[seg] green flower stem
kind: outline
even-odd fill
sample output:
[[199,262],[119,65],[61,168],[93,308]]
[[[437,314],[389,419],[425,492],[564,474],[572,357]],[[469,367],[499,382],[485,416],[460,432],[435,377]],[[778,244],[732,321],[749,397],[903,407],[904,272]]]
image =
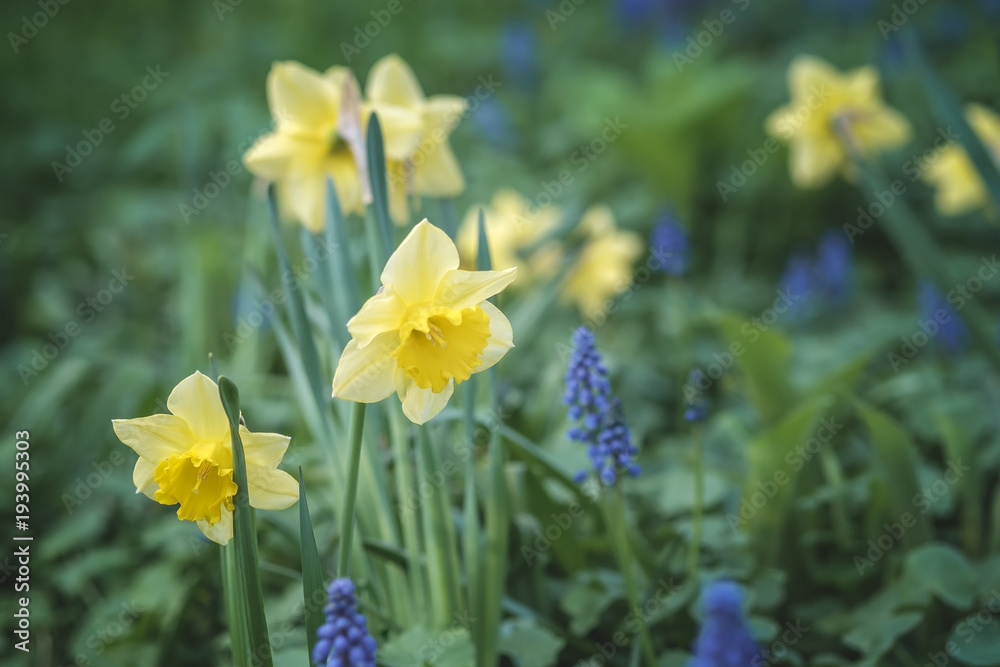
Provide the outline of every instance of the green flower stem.
[[[465,482],[463,505],[463,529],[462,542],[468,598],[467,602],[470,615],[475,618],[481,618],[482,583],[480,526],[477,497],[475,459],[475,427],[476,378],[473,374],[465,383],[464,392],[464,430],[466,447]],[[470,629],[476,647],[481,646],[481,624],[474,624]]]
[[[641,606],[631,550],[628,534],[624,495],[620,485],[616,484],[614,490],[605,493],[605,506],[607,514],[607,523],[613,548],[623,576],[627,596],[631,610],[640,610]],[[640,640],[647,664],[651,667],[656,663],[654,646],[647,625],[643,622],[639,632]]]
[[399,512],[407,564],[407,571],[411,592],[410,596],[416,617],[421,617],[426,607],[427,590],[424,569],[421,563],[420,529],[418,523],[418,509],[412,505],[418,502],[414,488],[414,484],[410,462],[410,432],[404,417],[399,410],[388,410],[391,439],[395,466],[395,479],[398,497],[403,508]]
[[694,480],[695,494],[693,507],[692,530],[688,560],[688,571],[690,577],[695,578],[697,573],[703,526],[704,480],[704,468],[703,443],[700,425],[694,424],[692,431],[694,442]]
[[355,403],[352,411],[349,435],[349,444],[350,448],[346,481],[341,509],[341,523],[337,574],[338,578],[348,577],[350,560],[354,523],[355,506],[358,486],[359,469],[362,447],[362,439],[366,405],[362,403]]

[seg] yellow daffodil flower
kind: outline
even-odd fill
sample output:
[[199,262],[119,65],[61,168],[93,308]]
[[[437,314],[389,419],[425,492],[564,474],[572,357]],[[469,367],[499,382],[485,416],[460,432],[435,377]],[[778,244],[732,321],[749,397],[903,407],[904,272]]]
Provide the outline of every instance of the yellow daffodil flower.
[[343,67],[332,67],[323,74],[294,61],[274,63],[267,78],[267,96],[274,123],[274,131],[259,138],[243,157],[244,163],[253,174],[278,184],[280,204],[298,221],[314,233],[323,230],[327,179],[332,177],[344,212],[362,211],[362,185],[358,164],[364,164],[359,115],[360,104],[357,88],[353,75]]
[[632,266],[643,250],[643,243],[638,234],[618,229],[611,209],[605,205],[597,205],[589,208],[584,214],[580,227],[588,239],[581,250],[579,257],[567,276],[561,290],[564,300],[574,302],[587,317],[595,317],[605,309],[608,301],[632,283]]
[[[113,420],[113,427],[119,439],[139,455],[133,474],[133,480],[138,492],[164,505],[180,504],[176,514],[180,520],[194,521],[208,538],[220,544],[227,544],[233,535],[233,498],[237,491],[233,473],[233,458],[229,422],[215,382],[197,371],[179,383],[168,397],[167,406],[171,414],[159,414],[137,419]],[[252,433],[243,424],[239,428],[245,454],[250,505],[260,509],[285,509],[298,500],[298,483],[290,474],[277,469],[289,443],[289,437],[271,433]]]
[[[985,184],[964,148],[955,143],[941,149],[940,153],[929,162],[923,174],[924,180],[936,187],[935,202],[936,207],[943,215],[959,215],[985,207],[989,200]],[[988,108],[973,104],[966,107],[966,119],[995,162],[1000,163],[1000,118]]]
[[486,232],[493,268],[504,269],[519,266],[519,271],[514,286],[555,274],[562,254],[559,244],[555,242],[545,243],[528,257],[521,257],[522,250],[538,241],[557,227],[561,215],[559,210],[551,205],[532,210],[532,204],[512,189],[507,188],[496,191],[489,207],[471,206],[465,217],[459,231],[457,241],[464,266],[475,267],[479,235],[478,224],[479,210],[483,207]]
[[849,177],[853,174],[852,154],[866,157],[902,146],[909,140],[911,129],[909,123],[901,114],[885,105],[881,98],[879,75],[873,67],[866,66],[847,73],[840,72],[827,63],[815,57],[802,55],[793,60],[788,71],[788,84],[792,98],[790,103],[772,113],[766,120],[766,131],[781,141],[790,143],[790,171],[793,184],[803,188],[814,188],[827,184],[838,171]]
[[499,271],[468,271],[459,269],[459,256],[456,246],[443,231],[424,220],[414,227],[389,259],[381,275],[382,287],[346,325],[352,337],[340,358],[333,382],[333,397],[365,403],[380,401],[397,392],[406,416],[415,423],[424,424],[444,408],[457,384],[497,363],[514,344],[510,323],[500,310],[485,300],[501,291],[515,279],[516,268]]
[[389,55],[378,61],[372,68],[367,79],[364,119],[373,111],[378,114],[385,141],[386,168],[391,214],[396,223],[405,224],[409,217],[407,196],[453,197],[464,192],[465,184],[457,159],[448,143],[448,138],[466,107],[465,99],[456,96],[440,95],[427,98],[411,68],[398,55]]

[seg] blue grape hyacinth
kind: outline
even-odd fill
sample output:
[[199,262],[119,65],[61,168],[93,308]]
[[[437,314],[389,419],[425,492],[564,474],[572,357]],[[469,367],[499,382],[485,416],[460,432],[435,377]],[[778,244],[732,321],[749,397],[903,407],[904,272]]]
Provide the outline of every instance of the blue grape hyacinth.
[[762,655],[761,649],[751,635],[744,619],[741,606],[742,596],[740,589],[735,583],[727,580],[720,580],[709,585],[704,595],[706,615],[693,647],[693,655],[688,667],[747,667],[754,664],[754,660]]
[[847,296],[850,286],[852,271],[852,259],[850,242],[840,230],[830,230],[823,235],[819,244],[815,268],[816,278],[826,296],[834,301],[841,301]]
[[[624,417],[624,409],[619,400],[612,396],[610,383],[607,377],[607,370],[596,347],[593,333],[587,327],[579,327],[572,336],[574,348],[565,377],[566,387],[563,401],[569,408],[569,417],[580,423],[569,430],[569,437],[573,440],[587,445],[588,454],[601,481],[608,486],[613,486],[622,470],[632,476],[638,475],[641,469],[632,461],[637,453]],[[587,470],[577,474],[577,481],[583,482],[587,475]]]
[[685,397],[684,402],[685,406],[684,419],[690,423],[704,422],[708,415],[709,401],[699,389],[700,385],[704,383],[706,379],[704,372],[700,369],[694,369],[689,374],[685,391]]
[[318,630],[318,639],[313,651],[313,661],[321,667],[375,667],[377,645],[369,633],[365,616],[359,613],[356,608],[355,587],[351,579],[341,578],[333,581],[328,588],[328,602],[324,609],[326,621]]
[[671,214],[665,213],[651,232],[649,244],[655,256],[662,264],[660,271],[676,276],[684,275],[688,271],[690,248],[686,232]]
[[957,354],[965,349],[967,344],[968,332],[965,324],[946,297],[929,281],[922,281],[918,287],[918,296],[920,317],[929,329],[934,323],[938,327],[937,332],[932,336],[935,346],[950,354]]

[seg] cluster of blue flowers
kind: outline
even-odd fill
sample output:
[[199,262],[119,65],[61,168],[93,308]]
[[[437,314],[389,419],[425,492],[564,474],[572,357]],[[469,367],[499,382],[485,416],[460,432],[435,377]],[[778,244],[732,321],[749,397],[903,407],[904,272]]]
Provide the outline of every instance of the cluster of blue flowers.
[[668,212],[661,215],[658,222],[651,232],[649,242],[650,247],[657,259],[662,262],[661,271],[676,276],[684,275],[687,271],[689,266],[690,247],[686,232],[676,220],[674,216]]
[[[641,471],[633,460],[637,453],[624,417],[624,411],[620,401],[612,395],[606,368],[596,347],[593,333],[587,327],[580,327],[573,333],[572,340],[574,348],[565,377],[566,387],[563,401],[569,408],[569,417],[580,423],[568,431],[571,439],[588,445],[588,454],[601,481],[608,486],[613,485],[622,471],[636,477]],[[582,482],[588,473],[584,471],[577,475],[577,480]]]
[[852,259],[850,243],[840,230],[831,230],[821,238],[815,258],[801,252],[792,255],[779,282],[779,288],[786,290],[792,299],[789,314],[791,319],[805,319],[814,315],[824,306],[839,306],[845,302],[850,290],[852,274]]
[[355,586],[350,579],[342,578],[333,581],[328,588],[328,602],[324,609],[326,621],[318,631],[318,640],[313,651],[313,661],[321,667],[375,667],[377,646],[375,640],[369,634],[366,618],[356,610]]
[[762,655],[761,649],[751,635],[743,617],[741,604],[742,596],[739,587],[731,581],[721,580],[710,584],[704,595],[704,605],[707,613],[693,647],[693,655],[688,667],[747,667]]
[[950,354],[956,354],[964,350],[968,341],[968,329],[956,311],[934,284],[929,281],[922,281],[918,287],[918,298],[921,320],[925,322],[931,321],[937,324],[937,332],[933,336],[935,346]]

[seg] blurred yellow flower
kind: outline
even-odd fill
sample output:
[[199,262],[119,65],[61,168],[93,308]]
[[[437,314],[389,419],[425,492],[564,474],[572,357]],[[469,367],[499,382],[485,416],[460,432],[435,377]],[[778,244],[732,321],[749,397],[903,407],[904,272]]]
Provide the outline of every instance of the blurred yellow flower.
[[421,425],[439,413],[450,399],[455,385],[498,362],[514,344],[510,323],[500,310],[486,300],[510,285],[516,274],[515,267],[500,271],[461,271],[457,247],[443,231],[424,220],[414,227],[389,259],[381,275],[382,287],[346,325],[352,337],[340,358],[333,382],[333,397],[370,404],[384,399],[395,392],[400,397],[406,417]]
[[[208,538],[220,544],[227,544],[233,535],[233,497],[238,490],[233,478],[233,458],[229,422],[215,382],[196,371],[177,385],[168,397],[167,406],[172,414],[159,414],[137,419],[113,420],[113,427],[119,439],[140,455],[132,475],[137,491],[164,505],[180,504],[176,514],[180,520],[194,521]],[[250,505],[260,509],[285,509],[298,500],[298,483],[290,474],[277,469],[289,443],[289,437],[271,433],[252,433],[242,424],[239,429],[245,453]]]
[[[988,199],[986,188],[977,170],[963,147],[959,145],[952,144],[943,148],[933,161],[929,163],[923,174],[923,179],[936,188],[935,205],[943,215],[960,215],[986,206]],[[966,106],[966,119],[995,162],[1000,164],[1000,118],[988,108],[974,104]]]
[[611,209],[605,205],[591,206],[585,213],[579,227],[587,236],[587,240],[581,250],[579,257],[567,276],[562,287],[562,295],[565,300],[576,303],[585,316],[592,317],[604,312],[608,301],[632,284],[632,266],[643,250],[643,243],[638,234],[618,229]]
[[909,140],[911,129],[907,120],[898,112],[886,106],[881,99],[879,76],[874,67],[866,66],[847,73],[840,72],[824,61],[811,56],[800,55],[793,60],[788,71],[788,84],[792,99],[789,104],[776,110],[766,120],[766,131],[779,140],[790,143],[790,169],[792,182],[803,188],[814,188],[826,184],[839,171],[850,177],[853,169],[851,153],[865,157],[901,146]]
[[395,223],[404,224],[408,222],[408,195],[436,197],[453,197],[464,192],[465,183],[457,160],[447,140],[466,107],[465,99],[456,96],[440,95],[427,98],[411,68],[397,55],[388,55],[374,64],[367,79],[364,112],[365,124],[372,110],[378,114],[384,136],[387,178],[391,213]]
[[[514,286],[554,274],[562,255],[560,244],[554,241],[546,243],[536,249],[527,257],[522,256],[521,252],[557,228],[561,214],[559,210],[551,205],[532,210],[532,204],[513,189],[503,188],[495,193],[488,207],[483,207],[486,232],[493,269],[520,268]],[[478,219],[480,207],[475,205],[469,209],[460,228],[457,241],[464,266],[475,267],[478,245]]]
[[327,178],[333,179],[344,212],[363,211],[362,185],[357,159],[364,149],[360,137],[359,99],[350,99],[358,96],[357,84],[349,70],[333,66],[323,74],[294,61],[274,63],[267,78],[267,96],[274,123],[274,131],[259,138],[242,158],[251,173],[279,184],[280,205],[313,233],[323,230]]

